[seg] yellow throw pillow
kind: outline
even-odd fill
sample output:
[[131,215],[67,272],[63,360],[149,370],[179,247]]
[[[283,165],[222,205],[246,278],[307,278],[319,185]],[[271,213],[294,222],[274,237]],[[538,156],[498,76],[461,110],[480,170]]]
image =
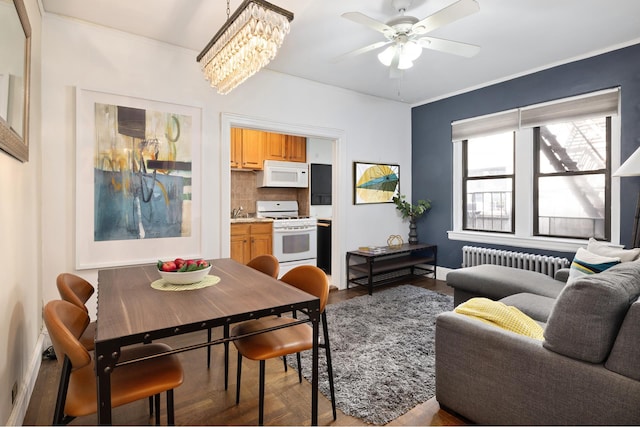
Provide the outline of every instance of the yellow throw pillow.
[[543,341],[543,328],[533,320],[514,306],[508,306],[503,303],[485,298],[472,298],[453,309],[455,312],[475,318],[491,325],[539,340]]

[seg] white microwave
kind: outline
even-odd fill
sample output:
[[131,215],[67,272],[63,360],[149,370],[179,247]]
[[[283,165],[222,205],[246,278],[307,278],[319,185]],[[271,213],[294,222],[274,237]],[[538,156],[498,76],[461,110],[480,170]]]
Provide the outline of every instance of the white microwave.
[[257,171],[257,182],[259,187],[279,187],[302,188],[308,188],[309,184],[309,168],[307,163],[265,160],[262,171]]

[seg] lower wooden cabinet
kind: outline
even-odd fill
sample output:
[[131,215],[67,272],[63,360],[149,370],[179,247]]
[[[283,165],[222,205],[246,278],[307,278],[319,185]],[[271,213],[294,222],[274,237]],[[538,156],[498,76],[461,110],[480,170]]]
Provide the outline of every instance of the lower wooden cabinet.
[[255,223],[231,223],[230,255],[232,259],[245,264],[256,256],[264,254],[272,254],[272,222],[257,222]]

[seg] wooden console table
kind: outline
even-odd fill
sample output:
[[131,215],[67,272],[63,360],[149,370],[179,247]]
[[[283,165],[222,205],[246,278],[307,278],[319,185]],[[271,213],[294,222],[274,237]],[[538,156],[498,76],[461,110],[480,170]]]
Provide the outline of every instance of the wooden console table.
[[[368,251],[358,250],[346,252],[346,267],[347,289],[351,283],[367,287],[369,295],[372,295],[374,286],[386,284],[397,279],[398,275],[391,277],[391,273],[395,273],[408,268],[412,276],[418,269],[423,274],[432,274],[436,277],[437,255],[437,245],[427,244],[410,244],[406,243],[397,248],[384,247],[381,251]],[[356,259],[352,264],[352,257]]]

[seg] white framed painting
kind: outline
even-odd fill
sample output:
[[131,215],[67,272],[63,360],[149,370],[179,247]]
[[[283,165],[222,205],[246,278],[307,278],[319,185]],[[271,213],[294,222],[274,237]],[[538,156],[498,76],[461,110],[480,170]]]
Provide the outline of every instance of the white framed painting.
[[198,258],[202,257],[201,226],[201,153],[201,108],[88,90],[77,88],[76,96],[76,269],[85,269],[151,263],[164,259],[185,258]]

